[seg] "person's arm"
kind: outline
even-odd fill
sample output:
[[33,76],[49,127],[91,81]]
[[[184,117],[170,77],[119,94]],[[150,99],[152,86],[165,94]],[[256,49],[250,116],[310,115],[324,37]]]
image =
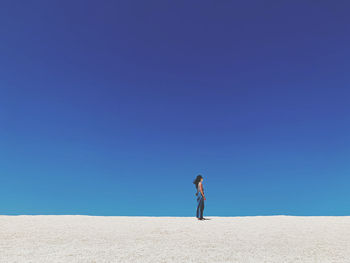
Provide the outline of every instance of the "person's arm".
[[200,183],[199,187],[200,185],[200,191],[204,199],[205,200],[206,200],[205,196],[204,196],[202,183]]

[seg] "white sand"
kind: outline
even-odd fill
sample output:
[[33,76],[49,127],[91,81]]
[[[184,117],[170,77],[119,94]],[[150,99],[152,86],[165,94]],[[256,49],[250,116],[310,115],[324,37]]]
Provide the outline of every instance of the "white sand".
[[234,217],[207,217],[212,220],[199,221],[192,217],[112,217],[69,215],[50,216],[38,216],[0,216],[0,263],[23,262],[47,263],[56,262],[140,262],[144,263],[179,262],[269,262],[350,262],[350,217],[304,217],[282,216]]

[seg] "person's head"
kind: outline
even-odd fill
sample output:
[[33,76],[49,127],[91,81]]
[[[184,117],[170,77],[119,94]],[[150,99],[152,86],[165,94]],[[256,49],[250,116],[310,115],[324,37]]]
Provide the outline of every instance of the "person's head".
[[198,183],[203,181],[203,177],[200,175],[199,174],[193,182],[193,185],[194,183],[197,189],[198,187]]

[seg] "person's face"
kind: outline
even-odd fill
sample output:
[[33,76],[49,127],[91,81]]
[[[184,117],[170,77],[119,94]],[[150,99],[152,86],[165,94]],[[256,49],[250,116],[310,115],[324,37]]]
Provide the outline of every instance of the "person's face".
[[203,180],[203,178],[201,178],[201,183]]

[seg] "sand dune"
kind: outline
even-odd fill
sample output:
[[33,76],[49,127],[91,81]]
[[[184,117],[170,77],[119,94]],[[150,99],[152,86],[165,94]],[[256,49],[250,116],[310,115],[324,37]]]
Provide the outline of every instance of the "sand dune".
[[32,216],[25,215],[21,216],[0,216],[0,263],[23,262],[44,263],[61,262],[140,262],[144,263],[177,262],[260,262],[314,262],[350,262],[350,217],[305,217],[283,216],[231,217],[207,217],[211,220],[199,221],[192,217],[113,217],[70,215],[48,215]]

